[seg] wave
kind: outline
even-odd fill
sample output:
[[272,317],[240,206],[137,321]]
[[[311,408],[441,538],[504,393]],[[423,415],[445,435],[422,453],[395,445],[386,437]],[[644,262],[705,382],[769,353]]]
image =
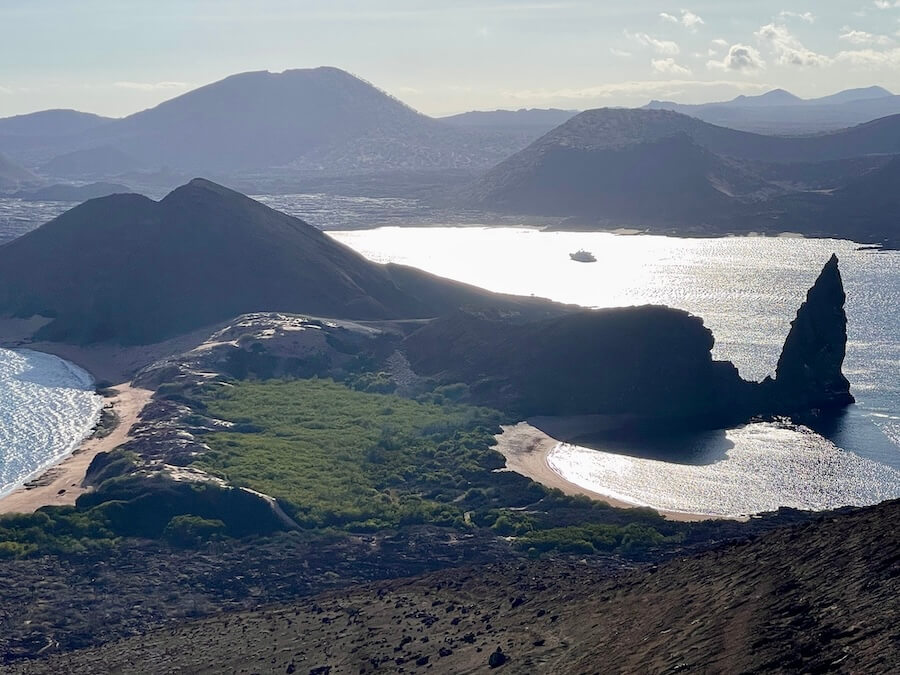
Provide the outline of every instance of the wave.
[[94,380],[85,370],[56,356],[28,350],[0,350],[0,496],[9,493],[74,452],[98,423],[103,401],[94,391]]

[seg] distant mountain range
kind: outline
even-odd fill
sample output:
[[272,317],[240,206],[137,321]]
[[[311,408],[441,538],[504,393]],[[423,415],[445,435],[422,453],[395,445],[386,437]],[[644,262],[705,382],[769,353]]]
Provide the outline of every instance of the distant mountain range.
[[121,119],[109,120],[70,111],[52,111],[0,120],[0,148],[57,177],[112,176],[118,170],[157,170],[166,167],[177,170],[223,173],[275,168],[322,173],[369,171],[488,168],[534,139],[503,131],[464,128],[425,116],[370,84],[336,68],[326,67],[273,73],[263,71],[238,74],[187,93],[154,107]]
[[[481,207],[516,213],[574,217],[582,226],[636,225],[685,233],[708,233],[755,230],[795,231],[880,241],[896,241],[898,216],[893,190],[884,189],[896,167],[889,157],[900,154],[900,114],[838,132],[810,137],[763,136],[715,126],[685,115],[663,110],[604,109],[585,111],[491,170],[469,195]],[[854,219],[820,218],[815,214],[823,212],[855,214]]]
[[317,316],[368,319],[428,318],[464,307],[543,308],[548,302],[502,296],[406,267],[373,263],[305,222],[273,210],[249,198],[208,181],[196,179],[157,202],[136,194],[119,194],[85,202],[34,231],[0,247],[0,314],[28,317],[37,314],[53,318],[38,337],[76,343],[107,341],[143,345],[219,322],[249,311],[268,310],[309,313]]
[[883,117],[900,113],[900,97],[881,87],[873,86],[842,91],[828,96],[810,99],[802,99],[782,89],[777,89],[758,96],[739,96],[731,101],[700,104],[683,104],[667,101],[651,101],[645,108],[656,110],[669,110],[692,116],[707,122],[739,130],[771,134],[806,134],[837,130],[868,122]]
[[[338,69],[325,67],[276,73],[253,72],[234,75],[120,120],[65,109],[0,119],[0,151],[11,157],[0,164],[0,193],[30,192],[37,186],[70,181],[127,184],[159,195],[199,173],[261,192],[290,190],[309,183],[319,190],[365,190],[365,196],[412,196],[443,208],[469,208],[527,215],[571,218],[566,227],[637,225],[678,234],[786,230],[897,242],[892,190],[885,187],[896,170],[891,158],[900,155],[900,98],[880,87],[849,90],[809,101],[782,90],[693,107],[653,101],[646,109],[599,109],[578,113],[556,109],[475,111],[440,119],[425,116],[368,83]],[[837,126],[864,119],[863,124],[821,133],[801,135],[762,134],[744,130],[763,120],[768,131],[797,131],[790,124],[818,124],[823,110]]]

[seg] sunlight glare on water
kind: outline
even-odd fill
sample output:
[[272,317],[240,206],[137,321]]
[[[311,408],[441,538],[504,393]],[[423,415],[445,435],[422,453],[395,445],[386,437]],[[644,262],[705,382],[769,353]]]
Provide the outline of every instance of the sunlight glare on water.
[[[375,261],[406,264],[499,292],[538,296],[589,307],[661,304],[683,309],[701,317],[715,335],[714,358],[732,360],[745,378],[757,380],[773,373],[781,347],[805,294],[832,253],[838,254],[847,294],[848,349],[844,368],[858,402],[829,430],[827,438],[806,429],[755,423],[725,433],[730,448],[712,461],[678,464],[641,457],[640,446],[627,453],[560,445],[551,455],[550,464],[565,478],[588,489],[634,503],[671,510],[725,515],[769,510],[780,505],[817,509],[877,502],[900,494],[900,310],[900,253],[859,251],[856,243],[836,240],[748,237],[741,238],[687,239],[648,235],[620,236],[608,233],[543,232],[532,228],[443,227],[385,228],[329,233]],[[568,254],[582,248],[592,251],[598,262],[589,264],[571,262]]]
[[0,495],[7,493],[23,483],[28,478],[60,460],[74,450],[95,425],[102,407],[102,399],[94,391],[92,379],[85,371],[55,356],[27,350],[15,351],[0,349]]

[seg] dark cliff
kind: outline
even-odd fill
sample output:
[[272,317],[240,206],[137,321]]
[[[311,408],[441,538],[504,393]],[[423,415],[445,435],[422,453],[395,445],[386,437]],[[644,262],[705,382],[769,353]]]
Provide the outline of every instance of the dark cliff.
[[831,409],[843,407],[854,402],[848,381],[841,371],[846,349],[847,321],[844,305],[846,297],[836,255],[832,255],[807,295],[806,301],[801,305],[793,322],[778,362],[773,389],[780,412],[793,412],[814,409]]
[[660,305],[585,311],[519,325],[498,317],[461,313],[434,321],[405,340],[405,350],[415,371],[450,381],[466,381],[475,400],[526,416],[600,414],[618,416],[624,424],[636,417],[682,422],[691,426],[705,426],[708,419],[730,418],[752,393],[753,385],[742,381],[732,363],[712,360],[713,335],[699,317]]
[[720,428],[742,423],[755,416],[799,415],[809,411],[840,408],[853,402],[848,383],[841,371],[846,342],[845,297],[836,258],[832,257],[811,289],[792,326],[778,364],[777,379],[759,383],[742,380],[732,363],[712,360],[713,337],[700,318],[672,308],[651,306],[586,311],[527,323],[514,323],[500,317],[462,312],[433,321],[407,338],[403,346],[415,371],[446,381],[468,383],[473,400],[523,415],[606,415],[615,417],[617,427],[643,427],[652,420],[694,428]]

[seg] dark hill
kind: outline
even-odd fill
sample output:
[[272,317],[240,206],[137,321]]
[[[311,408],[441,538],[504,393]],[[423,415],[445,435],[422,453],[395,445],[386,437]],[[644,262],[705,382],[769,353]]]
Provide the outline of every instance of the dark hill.
[[81,133],[112,121],[111,118],[102,117],[94,114],[64,109],[54,109],[4,118],[0,118],[0,136],[20,136],[43,137],[65,136]]
[[547,144],[535,154],[521,153],[493,170],[478,189],[477,201],[495,209],[541,215],[560,215],[599,219],[610,219],[650,225],[664,223],[695,226],[725,220],[733,211],[734,199],[748,199],[775,191],[774,187],[730,161],[717,156],[697,144],[685,132],[641,142],[592,148],[565,143]]
[[116,148],[109,146],[102,146],[88,149],[74,151],[57,156],[40,166],[40,171],[44,174],[55,177],[77,179],[83,180],[87,177],[96,176],[115,176],[137,170],[141,167],[141,161]]
[[843,104],[858,101],[866,101],[891,98],[895,96],[892,92],[880,86],[870,86],[849,89],[840,91],[833,94],[817,98],[804,100],[804,105]]
[[108,145],[139,160],[147,170],[167,166],[174,169],[213,172],[279,167],[322,172],[416,169],[481,168],[489,166],[523,145],[473,131],[457,128],[421,114],[367,82],[334,67],[236,74],[82,135],[73,151]]
[[14,116],[0,119],[0,152],[4,152],[30,167],[36,166],[56,154],[78,148],[79,138],[114,120],[87,113],[71,110],[46,110],[38,112]]
[[550,319],[518,324],[489,316],[461,313],[435,320],[406,339],[404,349],[415,371],[446,382],[468,382],[473,396],[479,403],[515,412],[519,416],[597,414],[619,416],[626,427],[632,417],[669,419],[688,426],[716,426],[724,416],[735,416],[738,422],[743,413],[744,383],[731,363],[712,361],[713,336],[701,319],[667,307],[646,306],[584,311]]
[[39,184],[41,182],[39,178],[26,169],[10,160],[2,154],[0,154],[0,194],[7,192],[13,192],[22,187]]
[[116,195],[86,202],[25,236],[0,247],[0,312],[22,316],[37,314],[55,317],[39,336],[51,340],[85,343],[104,341],[141,344],[153,342],[252,311],[277,310],[364,319],[433,317],[463,306],[531,307],[541,303],[497,295],[400,266],[375,264],[311,226],[218,185],[198,179],[178,189],[159,202],[134,194]]
[[900,115],[890,116],[848,129],[815,136],[772,136],[749,133],[710,124],[689,116],[666,110],[595,109],[583,112],[522,151],[518,156],[534,155],[549,147],[563,145],[590,150],[613,149],[640,143],[652,142],[679,134],[686,134],[699,145],[716,154],[737,159],[771,162],[808,162],[850,158],[873,154],[900,154]]
[[896,246],[900,245],[900,170],[900,157],[895,157],[886,165],[869,173],[833,192],[830,197],[823,200],[822,221],[834,227],[841,225],[850,233],[864,241],[876,241],[884,239],[891,242]]
[[894,157],[881,166],[854,178],[835,190],[808,192],[786,195],[773,201],[771,218],[775,222],[784,224],[780,229],[790,229],[789,225],[808,232],[846,238],[861,242],[882,242],[894,248],[900,246],[900,193],[897,188],[900,183],[900,157]]
[[[758,135],[715,126],[687,116],[664,110],[601,109],[583,112],[492,169],[465,195],[469,201],[483,208],[512,213],[574,217],[583,225],[630,224],[666,228],[678,227],[677,232],[722,233],[757,229],[857,237],[856,228],[815,226],[809,204],[817,200],[802,191],[841,188],[840,182],[854,179],[861,167],[881,166],[891,155],[900,154],[900,114],[839,132],[809,137],[782,137]],[[868,227],[868,233],[880,232],[879,240],[886,237],[884,226]],[[857,205],[848,191],[846,199],[850,210]],[[804,195],[778,201],[783,195]]]
[[137,662],[146,672],[396,673],[401,666],[408,672],[489,673],[488,660],[499,646],[507,660],[499,673],[896,673],[900,667],[900,635],[896,624],[900,609],[900,501],[854,511],[826,514],[808,525],[786,528],[709,552],[611,576],[606,567],[583,560],[519,561],[446,570],[410,579],[381,582],[326,593],[288,605],[168,625],[163,629],[101,646],[14,665],[11,674],[129,672]]
[[765,106],[798,104],[802,101],[799,97],[781,88],[772,90],[760,95],[752,96],[740,95],[733,100],[730,104],[744,106]]

